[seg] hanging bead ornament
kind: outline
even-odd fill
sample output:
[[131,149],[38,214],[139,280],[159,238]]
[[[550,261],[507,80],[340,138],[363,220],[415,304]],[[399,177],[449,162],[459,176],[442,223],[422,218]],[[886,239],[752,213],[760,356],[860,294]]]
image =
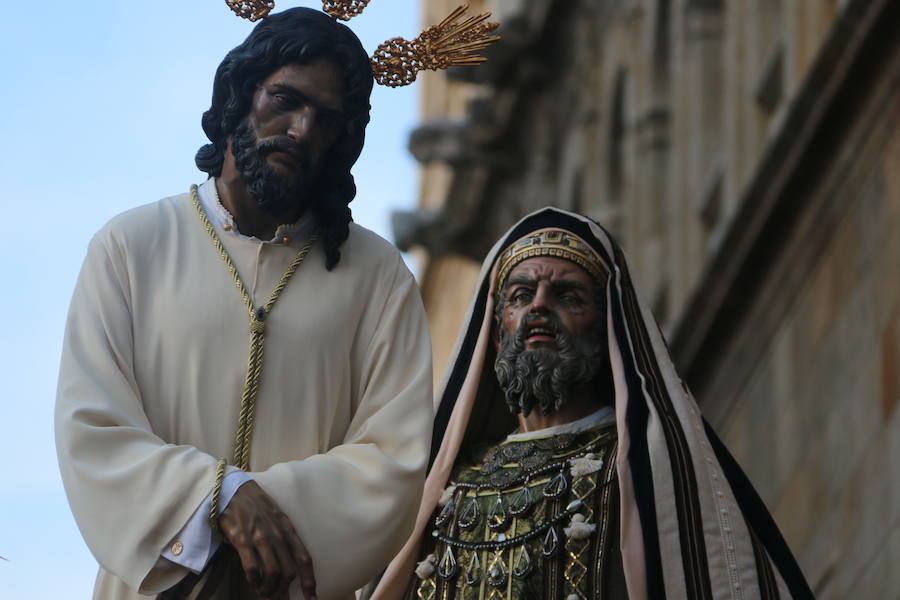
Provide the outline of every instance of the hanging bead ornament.
[[437,567],[437,573],[440,578],[446,580],[452,579],[457,573],[459,567],[451,546],[448,545]]
[[533,567],[530,555],[527,549],[527,544],[523,544],[520,549],[517,557],[513,565],[512,572],[513,576],[520,579],[526,578],[531,572]]
[[274,9],[274,0],[225,0],[230,9],[238,16],[253,22],[265,17]]
[[496,499],[492,507],[487,516],[487,525],[490,530],[495,531],[501,530],[506,528],[510,522],[510,518],[502,498],[502,494],[498,491]]
[[455,500],[452,500],[444,505],[435,520],[435,527],[444,527],[453,517],[455,510]]
[[509,513],[513,516],[518,517],[526,515],[531,509],[533,505],[533,500],[532,493],[526,482],[521,489],[513,495],[509,508]]
[[488,568],[486,575],[486,582],[493,587],[498,588],[502,587],[506,584],[508,577],[508,570],[502,556],[503,550],[498,548],[493,560]]
[[458,523],[459,527],[464,530],[472,529],[479,522],[480,516],[480,512],[477,500],[477,496],[473,496],[471,500],[466,505],[459,516]]
[[465,577],[466,583],[470,586],[474,586],[479,583],[481,576],[481,568],[480,561],[478,557],[478,551],[473,551],[465,572]]
[[550,498],[558,498],[564,494],[568,489],[568,482],[565,471],[561,471],[547,483],[543,490],[543,496]]
[[560,540],[556,530],[556,526],[549,528],[542,545],[542,553],[544,557],[550,557],[555,555],[559,549],[560,545]]

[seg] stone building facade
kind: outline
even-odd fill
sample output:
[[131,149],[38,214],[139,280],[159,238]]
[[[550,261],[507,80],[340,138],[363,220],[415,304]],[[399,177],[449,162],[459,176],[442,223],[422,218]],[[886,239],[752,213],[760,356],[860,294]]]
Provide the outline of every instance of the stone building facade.
[[[481,68],[422,75],[422,124],[410,137],[410,149],[421,163],[420,210],[395,215],[396,241],[419,256],[422,291],[431,324],[438,382],[471,296],[480,261],[492,243],[519,217],[548,204],[588,214],[607,226],[624,245],[637,278],[667,336],[680,369],[709,419],[749,474],[780,525],[819,598],[900,598],[900,447],[900,127],[900,3],[889,0],[471,0],[472,10],[492,10],[504,37]],[[456,6],[458,0],[422,0],[424,20],[435,23]]]

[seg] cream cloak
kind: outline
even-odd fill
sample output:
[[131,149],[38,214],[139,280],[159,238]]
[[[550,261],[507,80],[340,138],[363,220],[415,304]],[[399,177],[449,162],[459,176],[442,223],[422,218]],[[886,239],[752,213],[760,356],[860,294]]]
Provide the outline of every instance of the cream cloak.
[[[201,226],[187,193],[127,212],[114,219],[93,238],[71,302],[62,357],[56,411],[56,440],[62,477],[79,529],[101,566],[94,597],[106,599],[137,598],[169,588],[188,572],[159,556],[211,490],[217,457],[230,457],[248,356],[249,329],[247,311],[224,265]],[[409,534],[415,518],[430,441],[432,406],[430,343],[418,289],[396,249],[374,234],[352,223],[339,266],[327,273],[321,246],[316,246],[294,276],[269,317],[264,366],[256,412],[250,474],[291,518],[313,557],[319,599],[345,598],[383,568]],[[221,236],[257,306],[264,303],[297,251],[296,247]],[[302,598],[295,581],[291,598]]]

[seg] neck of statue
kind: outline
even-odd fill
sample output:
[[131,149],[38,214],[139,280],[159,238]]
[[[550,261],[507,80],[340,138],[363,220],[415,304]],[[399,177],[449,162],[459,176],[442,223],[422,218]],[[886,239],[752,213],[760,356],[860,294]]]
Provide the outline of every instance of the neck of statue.
[[601,405],[597,403],[596,391],[589,385],[572,393],[567,403],[558,410],[553,410],[545,415],[537,408],[532,411],[526,418],[521,413],[517,415],[519,426],[519,433],[527,433],[570,423],[583,418],[597,411]]

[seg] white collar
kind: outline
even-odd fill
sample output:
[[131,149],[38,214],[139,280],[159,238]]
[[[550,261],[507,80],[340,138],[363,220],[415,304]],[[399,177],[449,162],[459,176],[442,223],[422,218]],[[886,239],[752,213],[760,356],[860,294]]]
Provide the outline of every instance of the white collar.
[[219,234],[223,233],[245,240],[279,245],[301,243],[307,239],[314,233],[316,226],[315,219],[307,213],[300,217],[295,223],[279,225],[272,239],[268,240],[261,240],[255,237],[242,234],[238,231],[237,226],[231,214],[222,204],[216,189],[215,178],[212,177],[199,186],[198,195],[203,209],[211,223]]
[[576,421],[529,432],[521,433],[514,433],[507,436],[506,441],[522,441],[559,435],[573,433],[578,433],[597,428],[602,425],[615,421],[615,414],[613,408],[609,406],[604,406],[593,413]]

